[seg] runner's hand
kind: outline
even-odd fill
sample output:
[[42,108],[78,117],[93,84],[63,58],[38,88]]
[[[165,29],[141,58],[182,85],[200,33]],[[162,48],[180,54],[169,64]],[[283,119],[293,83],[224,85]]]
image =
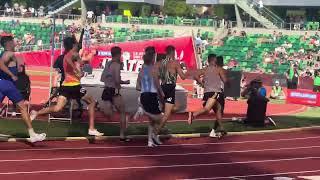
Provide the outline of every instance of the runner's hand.
[[18,80],[17,76],[13,75],[11,78],[14,80],[12,81],[17,81]]

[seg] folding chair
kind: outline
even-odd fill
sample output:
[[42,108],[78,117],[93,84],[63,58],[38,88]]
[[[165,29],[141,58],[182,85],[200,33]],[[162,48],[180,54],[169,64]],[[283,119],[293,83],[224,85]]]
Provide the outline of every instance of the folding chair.
[[[22,114],[20,112],[12,111],[11,111],[9,107],[10,107],[10,104],[12,104],[14,109],[16,109],[15,104],[13,104],[7,97],[5,104],[4,103],[5,111],[5,115],[6,119],[9,115],[13,116],[20,115]],[[30,108],[31,96],[31,92],[30,94],[31,90],[30,89],[26,89],[24,90],[20,90],[21,93],[25,99],[25,100],[28,99],[27,110],[28,114],[30,112]]]
[[50,123],[52,121],[57,121],[66,122],[70,122],[70,124],[72,124],[73,114],[74,101],[73,99],[71,100],[67,100],[70,102],[69,111],[68,110],[69,115],[68,117],[58,118],[60,117],[55,117],[51,114],[49,114],[48,122]]
[[[5,116],[7,119],[9,115],[13,116],[20,115],[22,114],[19,112],[13,111],[9,109],[11,108],[9,108],[11,104],[14,106],[16,105],[14,104],[8,99],[7,98],[5,105],[4,103],[5,109]],[[29,97],[27,108],[28,114],[30,111],[30,104],[31,98]],[[13,107],[14,109],[16,108],[14,107]]]

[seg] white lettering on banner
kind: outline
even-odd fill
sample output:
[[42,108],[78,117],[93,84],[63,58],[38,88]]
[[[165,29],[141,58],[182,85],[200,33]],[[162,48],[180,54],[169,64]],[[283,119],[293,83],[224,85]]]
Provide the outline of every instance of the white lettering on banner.
[[183,60],[184,56],[184,51],[182,50],[179,57],[178,58],[178,54],[176,50],[175,52],[175,59],[181,61]]
[[133,72],[134,63],[135,65],[137,62],[137,60],[129,60],[131,61],[127,61],[129,65],[129,69],[128,70],[129,72]]
[[109,51],[98,51],[97,54],[99,56],[111,56],[111,52]]
[[135,67],[135,72],[138,73],[142,67],[142,66],[144,63],[144,62],[140,60],[141,61],[137,61],[136,68]]
[[136,72],[138,73],[142,67],[142,65],[145,63],[141,60],[124,60],[123,63],[123,70],[127,72]]
[[[142,67],[144,62],[143,63],[143,58],[144,52],[132,52],[125,51],[122,55],[123,69],[124,71],[129,72],[136,72],[138,73]],[[109,51],[97,51],[97,55],[100,56],[106,56],[109,58],[103,58],[103,62],[111,60],[111,52]],[[179,55],[176,50],[175,55],[175,57],[177,61],[181,64],[185,62],[183,60],[184,58],[184,51],[182,50]]]
[[317,97],[317,95],[316,94],[304,93],[296,92],[292,92],[290,93],[291,97],[303,98],[312,99],[316,99]]
[[144,52],[134,52],[133,55],[133,60],[142,60],[143,58]]

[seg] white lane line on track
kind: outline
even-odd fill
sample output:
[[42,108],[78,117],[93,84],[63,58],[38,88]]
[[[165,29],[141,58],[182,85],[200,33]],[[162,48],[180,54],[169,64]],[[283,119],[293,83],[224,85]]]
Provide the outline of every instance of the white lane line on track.
[[[234,144],[256,143],[273,142],[291,141],[302,140],[316,139],[320,139],[320,136],[311,136],[313,137],[295,138],[273,139],[263,140],[246,141],[224,142],[204,143],[186,144],[169,144],[161,145],[161,147],[172,147],[191,146],[196,146],[215,145]],[[38,148],[22,149],[18,149],[0,150],[0,152],[14,152],[33,151],[48,151],[67,150],[79,150],[98,149],[110,149],[129,148],[149,148],[146,146],[141,146],[113,146],[109,147],[105,146],[85,147],[73,148]]]
[[41,161],[52,161],[75,160],[102,159],[123,158],[130,158],[151,157],[155,157],[176,156],[180,156],[201,155],[205,155],[224,154],[241,153],[258,152],[275,151],[294,150],[298,150],[305,149],[303,150],[309,149],[320,148],[320,146],[306,146],[304,147],[300,147],[284,148],[264,149],[251,149],[247,150],[229,151],[218,151],[190,153],[177,153],[157,154],[146,154],[130,155],[102,156],[87,156],[73,157],[67,158],[69,157],[61,158],[49,158],[29,159],[19,159],[13,160],[15,159],[0,160],[0,163],[11,162],[21,162],[26,163],[24,162]]
[[[8,175],[29,174],[33,174],[52,173],[56,173],[77,172],[98,171],[105,171],[124,170],[145,169],[167,168],[185,168],[189,167],[206,166],[212,166],[227,165],[242,164],[263,163],[277,162],[286,161],[295,161],[302,160],[319,159],[320,161],[320,156],[318,157],[312,157],[294,158],[278,159],[274,159],[255,161],[245,161],[231,162],[211,163],[191,164],[180,164],[168,165],[148,166],[130,166],[126,167],[110,168],[106,168],[76,169],[68,169],[52,170],[32,171],[22,171],[4,172],[0,172],[0,175]],[[235,176],[233,177],[237,177],[239,176]]]
[[316,170],[304,171],[296,171],[288,172],[276,173],[260,174],[245,175],[239,176],[233,176],[217,177],[198,178],[186,179],[177,179],[180,180],[208,180],[223,179],[240,178],[258,177],[260,177],[274,176],[285,175],[291,175],[296,174],[311,173],[315,173],[320,172],[320,169]]

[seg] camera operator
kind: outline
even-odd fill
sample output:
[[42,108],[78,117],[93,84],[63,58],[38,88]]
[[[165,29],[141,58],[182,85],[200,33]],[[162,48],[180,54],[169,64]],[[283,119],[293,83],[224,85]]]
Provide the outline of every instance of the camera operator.
[[266,115],[267,104],[269,100],[266,97],[266,90],[263,86],[262,80],[256,79],[252,81],[251,81],[249,85],[247,85],[241,95],[243,96],[247,96],[249,97],[247,102],[248,104],[247,114],[247,118],[244,121],[244,123],[256,126],[264,126]]

